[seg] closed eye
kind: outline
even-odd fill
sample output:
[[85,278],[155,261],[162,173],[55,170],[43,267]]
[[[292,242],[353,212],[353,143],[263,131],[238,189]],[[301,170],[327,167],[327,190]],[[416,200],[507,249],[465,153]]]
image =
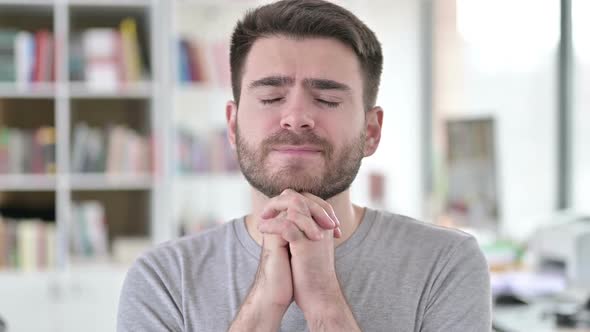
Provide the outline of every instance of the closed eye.
[[338,102],[333,102],[321,99],[315,99],[319,102],[329,107],[334,108],[338,107],[341,104]]
[[280,97],[279,98],[267,99],[261,99],[262,104],[266,105],[275,103],[280,101],[284,98]]

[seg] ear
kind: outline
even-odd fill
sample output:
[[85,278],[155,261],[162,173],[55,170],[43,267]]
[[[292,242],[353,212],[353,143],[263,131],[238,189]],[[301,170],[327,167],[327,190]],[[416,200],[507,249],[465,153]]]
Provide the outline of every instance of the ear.
[[226,119],[228,131],[227,132],[229,142],[234,151],[236,147],[236,142],[237,120],[237,113],[238,107],[234,101],[228,101],[226,105]]
[[381,134],[383,119],[383,110],[380,106],[375,106],[365,114],[365,119],[366,133],[364,154],[365,158],[374,154],[379,144],[381,138]]

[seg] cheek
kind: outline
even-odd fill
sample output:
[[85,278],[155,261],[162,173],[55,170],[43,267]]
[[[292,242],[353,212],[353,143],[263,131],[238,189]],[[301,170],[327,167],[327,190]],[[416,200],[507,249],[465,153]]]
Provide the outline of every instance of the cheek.
[[316,127],[322,129],[324,135],[330,138],[331,141],[336,142],[347,142],[358,137],[364,126],[364,117],[352,116],[343,114],[341,115],[336,115],[332,114],[325,117],[319,117],[316,120]]
[[279,120],[273,118],[269,115],[263,115],[259,113],[255,114],[252,112],[240,110],[238,113],[238,126],[240,134],[244,137],[246,137],[249,142],[259,142],[269,135],[276,131],[278,127]]

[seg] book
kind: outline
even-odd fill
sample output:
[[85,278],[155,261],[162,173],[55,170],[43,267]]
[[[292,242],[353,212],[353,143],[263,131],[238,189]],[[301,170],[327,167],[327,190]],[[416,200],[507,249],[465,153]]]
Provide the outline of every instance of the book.
[[8,268],[19,269],[25,271],[36,271],[54,267],[55,265],[55,247],[56,227],[54,222],[48,222],[38,219],[16,219],[4,217],[0,215],[0,269]]
[[20,130],[14,129],[7,129],[8,133],[8,173],[21,173],[25,170],[24,157],[26,149],[25,145],[24,135],[29,134]]
[[10,146],[9,148],[10,142],[10,138],[9,129],[7,128],[0,127],[0,173],[8,173],[10,169]]
[[35,130],[25,130],[17,128],[6,128],[0,127],[0,173],[21,174],[25,173],[46,174],[55,173],[55,128],[50,126],[45,126]]
[[33,79],[35,60],[35,39],[32,33],[25,31],[21,31],[17,33],[15,44],[16,68],[16,82],[20,88],[25,88],[29,86]]
[[78,257],[95,258],[101,258],[108,255],[108,245],[107,222],[105,216],[105,210],[103,205],[98,201],[86,201],[84,202],[78,202],[73,205],[71,216],[72,216],[71,229],[70,235],[71,239],[71,252]]
[[14,29],[0,29],[0,82],[14,82],[16,79],[16,58],[15,41],[18,35],[18,31]]
[[120,23],[119,27],[121,42],[123,80],[126,82],[132,82],[142,80],[143,63],[141,55],[136,21],[132,18],[125,18]]
[[46,29],[42,29],[34,32],[22,31],[14,29],[0,29],[0,81],[16,83],[19,88],[28,88],[32,82],[50,82],[55,80],[55,42],[52,32]]
[[120,39],[117,30],[110,28],[92,28],[83,32],[82,40],[85,66],[84,73],[85,82],[88,88],[95,90],[112,90],[116,88],[122,76],[121,69],[120,49]]
[[56,157],[55,153],[56,145],[56,133],[54,127],[45,126],[37,130],[36,136],[38,141],[39,141],[41,153],[43,161],[43,172],[45,173],[52,174],[56,172]]
[[22,220],[17,223],[17,247],[19,258],[18,268],[24,271],[34,271],[39,267],[38,262],[37,237],[37,220]]
[[231,87],[231,76],[229,63],[227,60],[229,56],[229,44],[225,41],[204,41],[189,37],[180,37],[177,43],[178,69],[178,79],[180,83],[204,83],[208,85],[222,87]]
[[78,123],[74,129],[72,155],[71,165],[74,172],[113,173],[143,173],[152,171],[152,156],[151,152],[153,143],[151,138],[143,136],[133,130],[121,125],[117,125],[106,128],[93,128],[84,123]]
[[178,66],[178,75],[180,83],[188,83],[192,81],[191,72],[191,65],[189,57],[188,41],[183,39],[178,40],[178,51],[179,57]]
[[1,269],[8,266],[8,245],[7,247],[8,241],[6,241],[7,236],[7,232],[4,220],[4,219],[0,214],[0,269]]
[[84,56],[83,37],[81,33],[72,33],[69,46],[70,50],[70,55],[68,60],[70,76],[71,81],[84,81],[85,60]]
[[33,71],[33,82],[45,82],[52,81],[54,75],[53,71],[55,66],[53,62],[55,61],[54,52],[54,42],[52,33],[45,29],[43,29],[36,32],[34,37],[35,39],[35,59]]

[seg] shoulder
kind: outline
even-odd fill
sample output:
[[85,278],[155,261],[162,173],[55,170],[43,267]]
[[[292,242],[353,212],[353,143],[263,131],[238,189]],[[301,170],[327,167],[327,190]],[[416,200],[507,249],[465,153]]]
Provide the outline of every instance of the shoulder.
[[225,247],[230,244],[231,240],[235,238],[234,224],[240,220],[235,218],[234,220],[196,234],[168,241],[155,246],[144,253],[137,259],[134,265],[140,265],[145,264],[166,269],[182,269],[188,265],[190,261],[199,261],[218,253],[223,252]]
[[467,233],[457,229],[453,229],[417,220],[410,217],[381,210],[377,210],[367,209],[366,213],[370,214],[373,224],[372,229],[372,233],[383,238],[394,239],[397,241],[387,241],[391,243],[395,242],[399,244],[414,246],[418,244],[427,246],[429,248],[434,248],[453,247],[465,242],[476,242],[474,237]]
[[374,251],[403,260],[409,260],[420,263],[423,268],[431,266],[430,274],[454,268],[465,269],[476,268],[482,271],[487,270],[487,262],[476,239],[471,235],[460,230],[448,228],[424,222],[405,216],[384,211],[367,209],[368,217],[365,221],[372,222],[372,226],[367,238]]
[[173,283],[177,283],[183,274],[188,270],[195,267],[202,266],[209,260],[215,260],[222,254],[235,238],[234,224],[240,219],[235,219],[231,221],[200,233],[168,241],[157,245],[143,253],[136,259],[127,272],[127,278],[130,282],[137,281],[141,279],[147,279],[166,284]]

